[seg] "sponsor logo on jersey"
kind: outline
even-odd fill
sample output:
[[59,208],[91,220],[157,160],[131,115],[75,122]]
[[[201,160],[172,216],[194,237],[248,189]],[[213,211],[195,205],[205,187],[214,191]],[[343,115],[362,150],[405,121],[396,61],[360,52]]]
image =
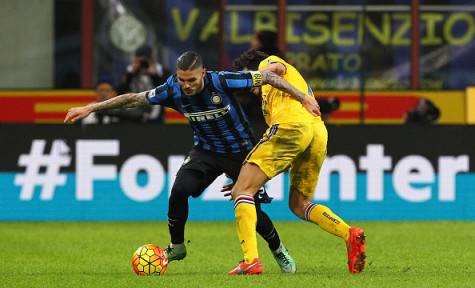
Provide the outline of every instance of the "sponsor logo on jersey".
[[228,105],[222,108],[200,112],[188,113],[184,113],[184,116],[190,120],[188,121],[195,122],[201,122],[213,120],[216,120],[223,117],[224,116],[229,113],[230,109],[230,105],[228,103]]

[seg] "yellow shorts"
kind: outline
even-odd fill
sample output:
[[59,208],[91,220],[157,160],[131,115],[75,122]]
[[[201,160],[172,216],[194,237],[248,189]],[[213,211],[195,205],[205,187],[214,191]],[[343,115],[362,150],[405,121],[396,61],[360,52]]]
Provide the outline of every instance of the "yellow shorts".
[[258,144],[251,150],[246,158],[245,162],[257,164],[269,179],[290,168],[290,186],[291,190],[297,191],[305,196],[312,197],[314,193],[321,167],[326,156],[328,135],[325,125],[319,118],[312,122],[290,123],[275,124],[268,129]]

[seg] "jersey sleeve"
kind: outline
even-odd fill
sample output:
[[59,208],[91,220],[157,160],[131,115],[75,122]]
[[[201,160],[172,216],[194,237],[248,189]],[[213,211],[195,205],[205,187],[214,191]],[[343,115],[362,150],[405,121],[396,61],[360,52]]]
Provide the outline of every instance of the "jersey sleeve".
[[146,97],[150,104],[153,105],[160,105],[169,107],[173,108],[174,107],[173,96],[173,88],[171,78],[169,78],[166,82],[160,85],[153,89],[146,91]]
[[257,71],[236,71],[238,72],[221,71],[218,76],[223,87],[227,89],[249,89],[253,87],[260,86],[262,85],[262,76],[261,72]]

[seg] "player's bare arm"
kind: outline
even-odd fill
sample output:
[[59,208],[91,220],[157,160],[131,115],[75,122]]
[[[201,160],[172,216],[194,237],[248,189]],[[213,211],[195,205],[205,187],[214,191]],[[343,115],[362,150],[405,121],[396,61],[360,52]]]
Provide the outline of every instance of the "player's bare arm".
[[312,115],[317,116],[321,116],[320,108],[315,98],[307,95],[297,89],[292,85],[274,72],[266,70],[261,71],[262,77],[262,84],[268,84],[282,91],[288,93],[292,97],[298,100]]
[[65,117],[64,122],[67,123],[73,123],[78,120],[82,119],[88,116],[90,113],[103,110],[121,108],[131,108],[133,107],[149,105],[149,103],[146,97],[146,92],[142,92],[138,93],[132,93],[120,95],[118,96],[102,102],[92,103],[85,106],[80,107],[76,107],[69,109]]

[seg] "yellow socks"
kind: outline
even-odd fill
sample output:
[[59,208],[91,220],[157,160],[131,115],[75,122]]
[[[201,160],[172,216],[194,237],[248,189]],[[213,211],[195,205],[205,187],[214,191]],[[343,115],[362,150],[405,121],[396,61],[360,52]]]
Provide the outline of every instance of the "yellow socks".
[[254,199],[253,197],[245,195],[239,195],[234,201],[235,220],[237,229],[238,236],[240,241],[242,250],[244,254],[244,261],[249,264],[256,258],[258,258],[256,228],[257,216]]
[[320,226],[324,230],[339,237],[344,239],[345,241],[348,239],[350,226],[345,223],[340,217],[335,214],[327,207],[323,205],[310,203],[305,210],[305,220],[316,224]]

